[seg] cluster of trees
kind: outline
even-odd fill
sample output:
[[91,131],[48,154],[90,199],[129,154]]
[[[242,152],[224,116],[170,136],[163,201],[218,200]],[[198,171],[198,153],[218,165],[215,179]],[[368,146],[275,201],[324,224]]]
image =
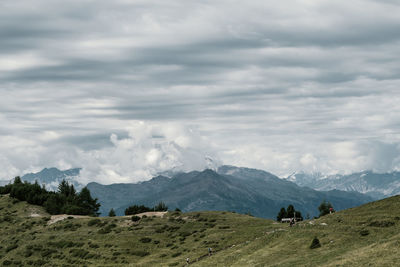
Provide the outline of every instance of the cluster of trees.
[[125,215],[133,215],[145,212],[154,211],[167,211],[168,209],[168,207],[163,202],[159,202],[157,205],[152,208],[147,207],[143,205],[133,205],[125,209]]
[[[287,209],[286,210],[283,206],[277,216],[277,221],[281,221],[284,218],[293,218],[295,215],[296,219],[304,220],[303,219],[303,218],[300,211],[295,210],[293,205],[289,205]],[[318,208],[319,212],[320,212],[319,217],[326,215],[332,212],[335,212],[331,203],[325,200],[323,201],[322,201]],[[307,220],[308,218],[309,214],[308,216],[307,214]]]
[[334,211],[333,207],[331,203],[326,201],[325,199],[320,205],[318,208],[320,213],[319,215],[320,217],[328,214],[332,212],[334,212]]
[[97,200],[92,198],[90,192],[86,186],[78,194],[73,186],[64,180],[59,184],[57,192],[47,191],[44,186],[40,186],[37,181],[33,184],[21,181],[20,177],[16,177],[13,183],[0,187],[0,194],[10,194],[10,197],[18,199],[22,201],[26,201],[31,204],[43,206],[49,214],[64,214],[62,213],[80,215],[99,216],[98,212],[100,205]]
[[296,211],[293,205],[289,205],[286,210],[283,206],[277,216],[277,221],[281,221],[284,218],[291,218],[295,217],[298,220],[303,220],[303,219],[302,215],[300,211]]

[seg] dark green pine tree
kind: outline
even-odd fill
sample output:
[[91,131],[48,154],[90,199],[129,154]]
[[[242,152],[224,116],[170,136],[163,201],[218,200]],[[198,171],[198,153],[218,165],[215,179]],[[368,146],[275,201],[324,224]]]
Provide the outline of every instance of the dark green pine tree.
[[108,216],[111,217],[115,217],[116,216],[115,212],[113,208],[111,208],[111,210],[109,212]]
[[161,201],[162,202],[157,203],[159,204],[154,207],[154,211],[167,211],[168,209],[168,208],[165,203]]
[[298,220],[302,221],[303,219],[302,215],[300,211],[295,211],[296,219],[297,220]]
[[98,211],[101,204],[97,203],[98,198],[93,199],[91,196],[89,189],[85,186],[78,195],[77,198],[79,207],[83,209],[83,210],[86,215],[97,216],[99,215]]
[[293,218],[295,215],[295,210],[293,205],[289,205],[286,211],[287,213],[287,217],[289,218]]
[[283,206],[277,216],[277,221],[279,221],[279,223],[282,219],[287,217],[287,213],[284,207]]

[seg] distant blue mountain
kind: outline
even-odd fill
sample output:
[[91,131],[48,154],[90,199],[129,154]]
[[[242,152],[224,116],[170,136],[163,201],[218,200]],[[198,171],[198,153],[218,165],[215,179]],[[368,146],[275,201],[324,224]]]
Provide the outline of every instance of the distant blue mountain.
[[301,186],[306,186],[321,191],[331,190],[335,189],[345,191],[356,191],[370,196],[376,199],[380,199],[400,194],[400,172],[377,173],[370,171],[362,171],[364,172],[353,173],[349,175],[334,175],[324,176],[320,174],[308,174],[303,172],[295,173],[286,178],[286,179],[295,183]]
[[148,181],[135,184],[119,184],[103,185],[96,183],[89,183],[88,187],[94,197],[98,198],[101,205],[100,211],[104,216],[112,207],[121,216],[126,208],[133,204],[153,206],[162,201],[168,205],[170,209],[179,208],[183,211],[216,210],[235,211],[241,213],[249,212],[257,217],[275,218],[281,207],[285,207],[292,204],[305,215],[314,216],[318,214],[318,206],[324,200],[330,201],[337,210],[344,209],[360,205],[373,200],[371,197],[355,192],[347,192],[335,190],[324,192],[317,191],[306,187],[301,187],[292,182],[280,178],[270,173],[260,170],[230,166],[222,166],[216,171],[208,170],[177,174],[170,178],[163,176],[158,176]]

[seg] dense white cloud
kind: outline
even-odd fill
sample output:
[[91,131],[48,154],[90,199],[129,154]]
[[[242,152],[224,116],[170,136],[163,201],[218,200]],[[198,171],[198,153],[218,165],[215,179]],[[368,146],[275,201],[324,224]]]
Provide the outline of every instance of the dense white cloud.
[[205,168],[209,162],[204,158],[211,157],[222,163],[261,168],[283,176],[296,170],[315,171],[326,173],[359,171],[365,169],[388,171],[400,168],[399,150],[400,142],[400,16],[400,5],[395,1],[235,1],[108,1],[63,1],[37,0],[34,5],[29,0],[17,1],[6,0],[0,2],[0,125],[0,179],[46,167],[83,167],[83,179],[100,181],[105,183],[144,180],[158,172],[174,168],[185,170]]

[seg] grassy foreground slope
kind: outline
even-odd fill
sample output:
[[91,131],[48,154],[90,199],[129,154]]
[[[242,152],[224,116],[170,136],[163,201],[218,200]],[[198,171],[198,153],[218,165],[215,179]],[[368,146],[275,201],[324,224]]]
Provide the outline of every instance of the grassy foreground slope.
[[[190,258],[190,265],[196,266],[396,266],[400,260],[400,196],[390,198],[322,217],[316,220],[302,222],[294,227],[268,220],[227,212],[197,212],[187,213],[169,212],[162,217],[147,217],[133,223],[129,217],[107,217],[103,218],[60,216],[51,218],[41,207],[29,205],[3,195],[0,199],[0,264],[12,266],[185,266],[186,258]],[[321,241],[321,247],[314,249],[308,248],[315,236]],[[207,250],[210,246],[214,252],[212,256],[207,256]],[[55,218],[64,220],[56,221]]]

